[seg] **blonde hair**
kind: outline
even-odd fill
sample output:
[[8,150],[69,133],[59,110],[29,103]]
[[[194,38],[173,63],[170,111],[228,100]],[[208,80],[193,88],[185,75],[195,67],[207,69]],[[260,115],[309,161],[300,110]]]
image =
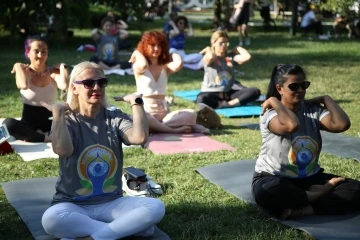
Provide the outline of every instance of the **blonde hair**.
[[[79,111],[80,106],[79,103],[78,96],[74,94],[73,90],[73,86],[74,82],[78,76],[81,72],[87,69],[92,69],[99,70],[105,78],[105,76],[104,72],[100,65],[97,64],[92,62],[86,61],[78,64],[74,67],[71,73],[69,82],[69,86],[67,95],[67,99],[66,101],[70,108],[73,110]],[[101,103],[101,106],[105,107],[109,107],[109,104],[106,97],[106,92],[103,99]]]
[[211,39],[211,45],[213,45],[219,38],[223,37],[229,39],[228,35],[226,31],[219,30],[217,31],[216,31],[212,34]]

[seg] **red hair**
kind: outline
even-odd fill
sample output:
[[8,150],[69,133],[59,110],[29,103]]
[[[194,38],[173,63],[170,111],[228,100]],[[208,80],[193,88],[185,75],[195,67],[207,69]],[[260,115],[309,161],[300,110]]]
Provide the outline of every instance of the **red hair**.
[[151,64],[150,55],[148,48],[149,45],[159,44],[161,48],[161,53],[159,57],[158,58],[158,64],[160,65],[164,65],[172,61],[172,57],[169,53],[169,46],[168,41],[166,35],[161,32],[155,31],[148,31],[143,34],[140,41],[137,46],[137,50],[141,53],[143,54],[147,61]]

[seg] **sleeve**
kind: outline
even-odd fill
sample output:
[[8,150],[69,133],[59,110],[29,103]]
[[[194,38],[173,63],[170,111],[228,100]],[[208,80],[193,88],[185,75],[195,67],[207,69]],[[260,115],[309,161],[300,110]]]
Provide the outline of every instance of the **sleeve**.
[[75,125],[76,123],[68,116],[66,116],[66,124],[72,140],[72,142],[74,149],[76,149],[75,145],[76,141],[76,135],[75,131],[76,127]]
[[264,122],[267,129],[269,129],[269,124],[272,119],[276,116],[278,115],[276,111],[274,109],[270,109],[266,111],[263,116],[263,122]]
[[330,113],[327,108],[323,107],[319,104],[317,107],[318,108],[319,116],[319,121],[321,122],[322,119],[329,114],[330,114]]
[[[125,132],[133,127],[133,122],[130,116],[127,114],[123,112],[119,109],[117,109],[116,112],[116,123],[119,137],[120,135],[121,137],[121,141],[123,142],[123,136]],[[127,143],[124,142],[126,145]]]

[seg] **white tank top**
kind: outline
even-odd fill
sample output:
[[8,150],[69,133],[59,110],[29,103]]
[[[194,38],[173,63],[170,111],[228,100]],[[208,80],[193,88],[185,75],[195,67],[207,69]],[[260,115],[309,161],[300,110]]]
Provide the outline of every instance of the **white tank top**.
[[143,96],[160,95],[164,95],[166,94],[166,90],[168,78],[167,74],[164,68],[163,68],[157,81],[155,81],[155,80],[148,68],[143,75],[137,79],[136,78],[137,94],[143,94]]
[[38,87],[33,84],[31,80],[29,81],[30,85],[29,88],[25,90],[20,90],[20,93],[22,98],[22,102],[29,105],[34,106],[41,106],[39,101],[43,101],[49,103],[55,103],[56,101],[57,92],[57,88],[52,79],[49,83],[49,84],[43,87]]

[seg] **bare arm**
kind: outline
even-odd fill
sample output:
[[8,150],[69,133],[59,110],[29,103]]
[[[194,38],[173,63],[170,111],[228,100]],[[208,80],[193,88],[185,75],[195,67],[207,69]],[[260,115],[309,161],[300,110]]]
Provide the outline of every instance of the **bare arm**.
[[179,71],[183,66],[183,63],[181,58],[179,54],[175,53],[173,53],[172,56],[173,61],[167,64],[167,71],[168,75],[175,72]]
[[96,40],[100,39],[100,34],[97,28],[96,28],[92,30],[92,37],[94,41],[98,41]]
[[244,0],[240,0],[237,4],[234,4],[234,8],[242,8],[245,1]]
[[68,73],[67,69],[66,69],[64,64],[62,63],[59,68],[59,74],[55,73],[51,74],[53,75],[53,79],[56,81],[57,85],[60,90],[67,90],[68,86]]
[[329,114],[322,118],[321,123],[322,128],[327,131],[336,133],[345,131],[349,129],[351,125],[351,123],[349,117],[331,97],[327,95],[316,97],[314,98],[306,101],[310,102],[314,102],[322,104],[324,104],[325,108],[327,108],[329,112]]
[[124,134],[125,141],[131,143],[129,144],[137,145],[141,145],[146,143],[148,139],[149,133],[149,127],[147,118],[144,109],[143,105],[136,104],[134,99],[142,96],[131,94],[123,97],[119,97],[114,99],[117,101],[124,101],[130,103],[132,108],[133,126],[133,127],[127,130]]
[[251,56],[249,52],[245,49],[239,46],[236,49],[236,51],[239,53],[235,55],[233,59],[236,63],[241,64],[249,60],[250,60]]
[[65,116],[65,112],[71,108],[65,103],[59,103],[52,105],[50,105],[44,102],[39,103],[53,113],[53,117],[52,128],[52,143],[53,151],[61,157],[68,157],[73,153],[74,149],[71,136],[67,126]]
[[117,21],[117,27],[120,29],[128,29],[128,24],[124,21],[120,19],[120,20]]
[[208,66],[209,65],[215,60],[215,55],[211,49],[211,47],[209,46],[205,48],[201,51],[200,50],[200,54],[205,54],[203,58],[204,64]]
[[19,63],[15,63],[11,72],[11,73],[15,74],[17,88],[20,89],[25,90],[29,88],[29,79],[27,75],[26,74],[25,69],[28,65],[27,64]]
[[194,33],[191,23],[188,23],[189,28],[188,26],[189,30],[186,34],[187,37],[193,37],[194,35]]
[[284,106],[278,99],[274,97],[271,97],[265,101],[262,105],[263,110],[262,115],[268,108],[272,108],[276,111],[277,115],[269,122],[269,127],[270,131],[276,134],[280,135],[284,135],[296,132],[298,130],[299,124],[297,116],[289,109]]
[[179,34],[180,32],[178,28],[174,22],[174,21],[171,20],[169,23],[172,27],[173,29],[170,30],[169,34],[169,38],[171,38]]
[[131,56],[129,62],[131,62],[133,65],[133,69],[135,74],[140,75],[144,74],[144,73],[148,68],[148,63],[146,59],[140,51],[136,50],[135,50]]

